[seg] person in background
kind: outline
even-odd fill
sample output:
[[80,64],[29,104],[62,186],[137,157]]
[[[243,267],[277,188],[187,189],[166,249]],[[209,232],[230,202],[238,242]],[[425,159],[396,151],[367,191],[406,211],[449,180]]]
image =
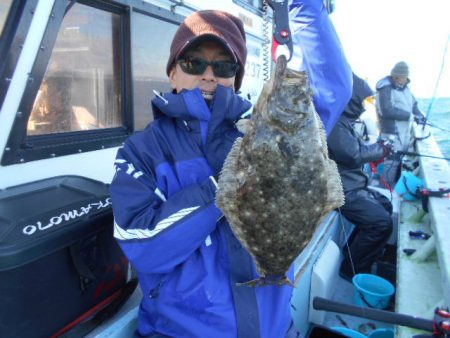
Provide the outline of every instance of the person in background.
[[[250,109],[251,104],[237,94],[242,84],[247,56],[246,39],[243,24],[240,19],[226,12],[206,10],[195,12],[184,19],[172,40],[166,71],[173,89],[171,93],[160,94],[151,101],[155,119],[143,132],[130,137],[118,151],[115,163],[116,173],[110,187],[115,221],[115,237],[137,273],[143,294],[138,319],[137,337],[213,337],[217,338],[250,337],[299,337],[292,321],[290,301],[293,289],[289,286],[242,287],[237,284],[258,278],[254,260],[231,232],[229,223],[215,204],[216,181],[228,153],[236,138],[243,134],[235,127],[241,116]],[[323,23],[328,16],[321,0],[294,0],[291,5],[292,9],[303,8],[294,15],[299,18],[306,10],[308,19],[313,21],[310,14],[322,20],[304,27],[305,31]],[[320,66],[341,67],[343,75],[347,73],[347,64],[336,59],[326,46],[340,45],[333,35],[320,50],[311,45],[309,55],[321,59]],[[305,39],[318,40],[328,32],[331,26],[325,25],[320,34],[306,33]],[[351,78],[335,79],[341,88],[348,88]],[[351,94],[343,93],[338,97],[341,101]],[[287,275],[293,281],[293,265]]]
[[[411,138],[411,128],[413,119],[419,123],[423,123],[425,119],[421,111],[419,110],[417,102],[409,87],[409,66],[404,62],[400,60],[393,68],[390,75],[385,77],[378,81],[376,85],[377,95],[376,101],[377,113],[380,123],[380,137],[384,140],[389,140],[393,143],[395,151],[407,151],[409,147]],[[383,174],[386,182],[392,188],[395,184],[400,174],[400,161],[398,156],[393,156],[386,160],[384,167],[385,169]]]
[[388,146],[381,143],[365,145],[353,127],[354,122],[364,111],[364,100],[373,96],[373,92],[366,82],[354,74],[353,79],[353,94],[346,108],[328,138],[329,157],[336,162],[342,181],[345,197],[345,204],[339,209],[344,217],[356,226],[343,252],[344,258],[340,268],[340,276],[349,282],[356,273],[370,273],[372,265],[381,254],[386,243],[392,231],[393,223],[391,218],[392,206],[390,202],[385,196],[374,190],[368,188],[368,177],[363,170],[363,164],[379,160],[391,154],[392,149]]

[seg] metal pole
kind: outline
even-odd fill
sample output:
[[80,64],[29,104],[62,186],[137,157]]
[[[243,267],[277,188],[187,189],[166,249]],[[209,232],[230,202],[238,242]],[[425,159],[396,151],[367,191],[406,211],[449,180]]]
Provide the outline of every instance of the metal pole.
[[379,321],[396,325],[409,327],[433,332],[433,321],[408,315],[401,314],[393,312],[371,308],[361,307],[333,301],[319,297],[314,297],[313,302],[313,308],[317,310],[321,310],[335,312]]

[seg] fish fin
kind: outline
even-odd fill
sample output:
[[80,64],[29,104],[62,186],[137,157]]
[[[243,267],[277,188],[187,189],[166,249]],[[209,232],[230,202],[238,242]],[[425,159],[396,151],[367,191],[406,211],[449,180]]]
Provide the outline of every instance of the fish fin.
[[263,112],[264,114],[266,109],[264,108],[267,104],[267,99],[272,91],[272,88],[274,84],[273,76],[269,81],[264,84],[260,94],[252,112],[252,116],[251,120],[257,120],[259,116],[263,114]]
[[256,279],[251,280],[247,282],[240,283],[236,283],[237,286],[256,287],[258,287],[272,285],[280,286],[287,285],[292,286],[290,287],[295,288],[295,286],[293,282],[286,276],[285,276],[281,278],[274,279],[263,276]]
[[234,201],[236,197],[237,188],[239,183],[236,173],[237,173],[237,163],[242,142],[242,138],[240,137],[235,140],[235,141],[231,149],[224,162],[219,178],[218,183],[218,187],[216,195],[216,203],[221,210],[226,210],[230,205],[230,201]]
[[239,218],[239,209],[236,203],[237,191],[241,183],[238,173],[237,166],[240,151],[242,142],[242,137],[236,139],[226,159],[222,168],[218,182],[218,186],[216,194],[216,205],[220,208],[230,224],[232,230],[238,239],[241,237],[240,229],[242,228],[242,224]]
[[323,154],[325,158],[328,158],[328,150],[326,132],[323,123],[318,113],[316,112],[315,111],[315,115],[317,123],[318,123],[319,135],[321,143],[321,149]]
[[325,173],[328,177],[327,182],[327,190],[328,194],[327,199],[327,206],[328,212],[333,210],[343,205],[344,203],[344,196],[342,182],[336,164],[333,160],[329,159],[327,142],[326,133],[323,123],[316,111],[316,119],[318,123],[319,135],[321,142],[322,152],[324,157],[326,161]]
[[345,200],[341,178],[338,171],[336,163],[332,160],[328,158],[326,168],[326,175],[328,176],[327,185],[327,190],[328,194],[327,199],[327,208],[329,208],[329,211],[336,209],[344,204]]

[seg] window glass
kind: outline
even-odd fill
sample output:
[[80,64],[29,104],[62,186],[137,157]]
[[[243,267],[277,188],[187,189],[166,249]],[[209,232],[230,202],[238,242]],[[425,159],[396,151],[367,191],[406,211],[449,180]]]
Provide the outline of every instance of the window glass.
[[255,38],[251,36],[247,36],[247,49],[248,53],[245,68],[245,74],[241,88],[241,95],[247,98],[254,104],[255,104],[264,84],[264,73],[270,73],[270,64],[264,62],[261,62],[263,53],[262,48],[264,48],[260,40]]
[[263,0],[233,0],[238,4],[246,6],[244,5],[246,5],[258,10],[262,10],[263,6]]
[[13,0],[0,0],[0,36],[1,36],[3,31],[6,20],[10,9],[13,2]]
[[104,11],[81,4],[76,3],[65,16],[59,31],[45,75],[35,100],[27,129],[28,135],[37,135],[117,127],[122,126],[121,99],[121,75],[120,15]]
[[170,84],[166,71],[166,65],[169,55],[170,44],[178,26],[174,24],[152,17],[138,13],[134,13],[132,25],[132,51],[133,73],[134,106],[135,126],[135,130],[143,130],[146,126],[153,118],[151,106],[151,100],[154,96],[153,90],[160,92],[167,92],[171,90]]

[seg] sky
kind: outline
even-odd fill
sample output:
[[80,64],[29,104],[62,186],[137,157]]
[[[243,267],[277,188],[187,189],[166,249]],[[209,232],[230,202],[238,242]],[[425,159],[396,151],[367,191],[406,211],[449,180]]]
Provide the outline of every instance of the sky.
[[[346,56],[354,72],[361,77],[366,79],[373,89],[378,80],[389,74],[394,65],[399,61],[406,61],[410,68],[410,87],[417,98],[425,98],[432,97],[434,92],[440,71],[444,59],[444,67],[436,93],[436,97],[450,97],[450,0],[335,0],[335,11],[330,15],[342,43]],[[444,53],[447,44],[447,53]]]

